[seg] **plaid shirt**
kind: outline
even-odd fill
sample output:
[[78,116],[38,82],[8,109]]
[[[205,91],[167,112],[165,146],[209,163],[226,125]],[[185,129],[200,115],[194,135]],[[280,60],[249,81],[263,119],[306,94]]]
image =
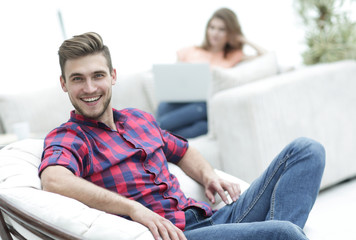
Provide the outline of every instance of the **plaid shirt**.
[[39,168],[39,173],[49,166],[54,165],[64,166],[75,174],[97,185],[118,193],[128,198],[135,200],[174,223],[180,229],[184,230],[185,224],[184,210],[193,206],[202,208],[208,217],[212,215],[212,211],[208,204],[203,202],[198,202],[184,195],[175,176],[169,173],[167,162],[178,163],[185,153],[188,147],[187,141],[172,135],[166,131],[160,129],[157,123],[150,114],[134,109],[126,109],[119,111],[113,109],[115,123],[118,131],[111,129],[103,123],[87,119],[72,112],[70,120],[52,131],[46,136],[42,161]]

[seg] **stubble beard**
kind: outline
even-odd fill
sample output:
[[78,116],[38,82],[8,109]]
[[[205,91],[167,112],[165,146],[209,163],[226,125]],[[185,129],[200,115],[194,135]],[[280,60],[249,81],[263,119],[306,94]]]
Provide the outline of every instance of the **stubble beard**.
[[112,96],[111,92],[108,94],[110,94],[109,98],[106,99],[103,105],[103,106],[102,110],[98,113],[97,114],[93,113],[87,113],[77,104],[71,99],[72,104],[75,109],[77,113],[85,117],[86,118],[94,120],[97,120],[101,118],[108,108],[111,100],[111,96]]

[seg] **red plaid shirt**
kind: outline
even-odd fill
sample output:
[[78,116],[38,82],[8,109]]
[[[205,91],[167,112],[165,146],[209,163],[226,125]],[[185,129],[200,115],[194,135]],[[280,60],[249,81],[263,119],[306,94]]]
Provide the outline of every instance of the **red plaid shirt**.
[[119,111],[113,109],[115,123],[118,130],[114,131],[102,123],[85,118],[71,111],[71,120],[50,132],[45,139],[44,150],[41,163],[39,169],[39,173],[49,166],[54,165],[64,166],[75,174],[97,185],[116,192],[128,198],[135,200],[174,223],[179,228],[184,230],[185,224],[184,210],[193,206],[201,208],[205,211],[207,216],[212,216],[212,211],[208,204],[203,202],[198,202],[184,195],[175,176],[170,174],[168,170],[167,162],[178,163],[185,153],[188,147],[188,142],[184,139],[179,138],[159,128],[157,123],[150,114],[134,109],[126,109]]

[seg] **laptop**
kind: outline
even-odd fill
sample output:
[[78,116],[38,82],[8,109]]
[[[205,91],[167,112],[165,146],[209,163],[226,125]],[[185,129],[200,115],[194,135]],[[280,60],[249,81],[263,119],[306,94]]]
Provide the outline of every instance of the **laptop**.
[[154,77],[155,90],[158,101],[162,102],[187,102],[206,101],[208,96],[209,91],[212,78],[212,74],[208,63],[176,63],[172,64],[154,64],[152,69]]

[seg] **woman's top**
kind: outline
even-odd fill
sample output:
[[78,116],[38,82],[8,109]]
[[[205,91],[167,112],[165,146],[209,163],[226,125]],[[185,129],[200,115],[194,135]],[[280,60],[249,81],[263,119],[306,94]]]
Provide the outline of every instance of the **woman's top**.
[[244,55],[242,50],[235,50],[231,52],[224,58],[224,51],[218,52],[210,52],[206,50],[195,46],[184,48],[177,52],[178,61],[182,62],[197,63],[208,63],[212,66],[226,68],[230,68],[234,66],[238,63],[242,61]]

